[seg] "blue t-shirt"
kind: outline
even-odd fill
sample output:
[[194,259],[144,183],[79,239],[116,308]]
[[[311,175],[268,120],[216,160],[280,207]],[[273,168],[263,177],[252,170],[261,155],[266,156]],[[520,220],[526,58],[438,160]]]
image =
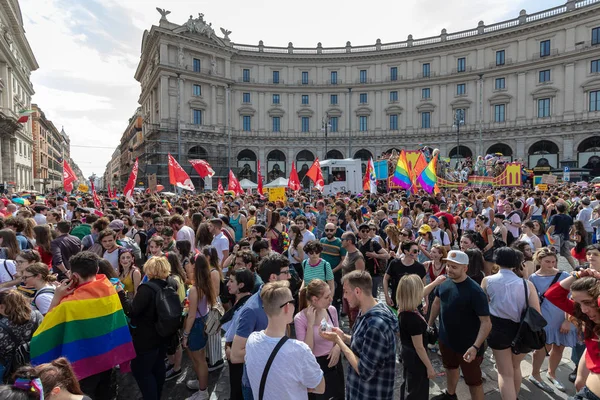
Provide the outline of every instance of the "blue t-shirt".
[[25,250],[29,248],[27,239],[24,235],[20,234],[16,234],[17,242],[18,240],[20,250]]

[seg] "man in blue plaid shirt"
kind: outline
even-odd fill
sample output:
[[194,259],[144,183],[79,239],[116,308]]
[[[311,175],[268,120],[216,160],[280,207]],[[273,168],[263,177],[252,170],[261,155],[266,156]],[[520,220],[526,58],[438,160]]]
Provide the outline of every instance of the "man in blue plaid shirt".
[[376,299],[372,297],[372,280],[369,272],[356,270],[347,274],[342,278],[344,295],[351,307],[360,309],[359,315],[354,325],[352,335],[346,335],[338,328],[333,328],[333,332],[319,332],[322,337],[338,344],[349,363],[346,385],[346,400],[372,400],[385,399],[393,399],[396,355],[396,335],[398,331],[398,320],[385,304],[378,303]]

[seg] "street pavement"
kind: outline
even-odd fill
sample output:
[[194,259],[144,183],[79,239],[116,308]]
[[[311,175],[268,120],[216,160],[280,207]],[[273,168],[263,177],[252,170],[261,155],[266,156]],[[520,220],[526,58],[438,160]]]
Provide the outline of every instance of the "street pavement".
[[[565,399],[575,394],[574,386],[568,380],[568,374],[573,370],[574,366],[570,359],[570,349],[565,349],[562,361],[557,371],[557,379],[568,389],[564,393],[557,390],[551,394],[545,392],[535,386],[526,379],[530,376],[532,359],[529,354],[522,363],[521,369],[524,377],[518,399],[533,399],[537,400],[554,399]],[[184,355],[183,374],[177,379],[165,383],[162,400],[181,400],[185,399],[194,393],[185,386],[185,381],[189,379],[195,379],[193,370],[188,358]],[[500,400],[501,398],[498,388],[498,374],[495,368],[492,352],[487,349],[482,365],[482,369],[486,377],[483,384],[486,400]],[[229,378],[228,369],[226,365],[220,370],[209,373],[209,390],[211,400],[229,400]],[[118,400],[136,400],[142,398],[136,383],[129,372],[128,374],[118,374]],[[445,374],[441,359],[436,353],[429,351],[430,358],[438,374],[436,378],[430,381],[430,398],[442,392],[446,387]],[[396,370],[396,381],[394,399],[400,398],[400,387],[402,383],[402,364],[397,361]],[[457,390],[458,399],[470,399],[468,388],[461,377]],[[561,257],[558,265],[561,270],[572,271],[565,259]],[[546,378],[547,364],[547,359],[542,366],[542,376],[548,384],[552,386]],[[347,331],[347,318],[343,317],[342,322],[342,328]]]

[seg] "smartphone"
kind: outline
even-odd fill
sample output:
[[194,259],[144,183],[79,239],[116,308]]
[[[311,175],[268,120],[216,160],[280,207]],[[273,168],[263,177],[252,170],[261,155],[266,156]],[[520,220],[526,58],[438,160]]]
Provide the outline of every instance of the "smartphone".
[[74,288],[78,287],[79,283],[79,277],[77,276],[73,276],[68,280],[67,280],[66,284],[69,285],[73,284],[72,285],[71,287]]

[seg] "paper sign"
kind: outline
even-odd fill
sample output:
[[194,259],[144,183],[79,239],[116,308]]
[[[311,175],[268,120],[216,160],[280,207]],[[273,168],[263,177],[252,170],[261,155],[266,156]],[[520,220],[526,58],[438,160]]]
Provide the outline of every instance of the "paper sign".
[[544,174],[546,175],[542,175],[542,180],[540,181],[544,184],[556,184],[557,182],[557,177],[556,175]]
[[157,182],[157,178],[156,174],[150,174],[148,177],[148,185],[149,187],[150,193],[154,193],[156,192]]
[[81,192],[87,193],[89,191],[89,187],[88,186],[84,184],[81,184],[79,185],[77,190]]
[[548,189],[548,185],[546,184],[540,184],[536,186],[536,190],[541,191],[547,191]]
[[284,202],[286,201],[285,188],[281,187],[279,188],[269,188],[269,201],[272,202],[280,201]]

